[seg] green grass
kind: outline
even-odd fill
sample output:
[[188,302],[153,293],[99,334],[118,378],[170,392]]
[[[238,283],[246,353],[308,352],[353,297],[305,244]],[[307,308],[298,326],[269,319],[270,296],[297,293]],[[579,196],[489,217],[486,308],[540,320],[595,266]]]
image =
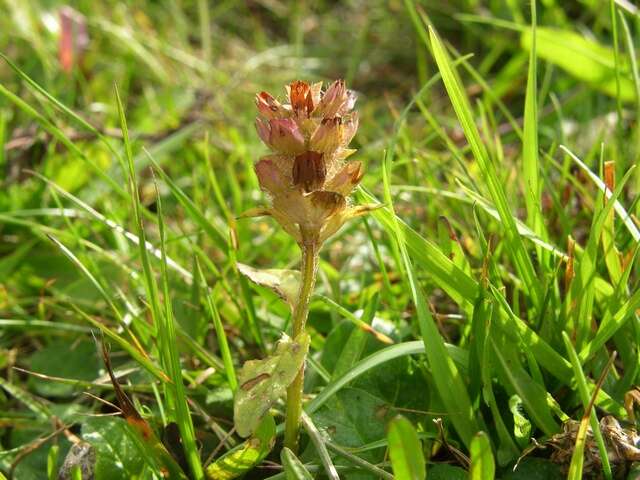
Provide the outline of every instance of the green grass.
[[[623,478],[631,462],[611,457],[602,467],[591,461],[607,448],[607,431],[589,433],[607,415],[632,428],[624,395],[640,383],[640,293],[638,283],[640,118],[639,16],[627,2],[599,2],[430,1],[308,2],[73,2],[85,19],[90,44],[68,73],[59,62],[59,2],[4,0],[0,19],[0,305],[0,477],[22,479],[56,478],[60,469],[93,468],[97,479],[158,479],[165,464],[185,478],[354,478],[498,478]],[[360,128],[352,144],[367,170],[353,202],[379,206],[363,219],[352,220],[323,248],[308,322],[311,344],[306,368],[301,447],[296,453],[282,448],[285,402],[276,402],[249,441],[233,431],[233,400],[243,362],[272,354],[282,332],[291,332],[291,307],[265,286],[255,285],[239,271],[237,263],[265,269],[298,269],[301,253],[293,240],[270,218],[244,218],[243,213],[267,204],[252,167],[266,152],[254,130],[254,95],[262,90],[284,94],[283,85],[297,78],[313,81],[343,78],[357,91]],[[123,399],[110,382],[101,358],[101,341],[108,343],[117,381],[154,436],[145,438],[140,426],[115,414]],[[92,455],[73,461],[75,450],[87,444]],[[530,449],[552,439],[563,448]],[[560,435],[572,425],[573,436]]]

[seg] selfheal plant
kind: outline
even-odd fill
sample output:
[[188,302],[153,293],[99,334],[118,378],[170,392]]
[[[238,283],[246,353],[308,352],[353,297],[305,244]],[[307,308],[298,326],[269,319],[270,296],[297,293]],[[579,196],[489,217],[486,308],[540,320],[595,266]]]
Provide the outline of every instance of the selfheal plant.
[[[259,115],[256,121],[257,134],[272,152],[257,163],[255,169],[261,187],[269,196],[270,206],[249,212],[247,216],[270,215],[296,240],[302,251],[301,272],[270,270],[264,274],[243,265],[241,271],[260,284],[268,283],[292,305],[292,338],[285,337],[272,357],[259,361],[246,362],[240,374],[242,382],[235,401],[235,421],[237,429],[247,435],[260,418],[248,418],[264,415],[274,400],[273,390],[286,380],[287,394],[285,432],[285,446],[296,452],[302,404],[304,364],[309,343],[308,335],[305,331],[309,302],[315,282],[319,251],[324,242],[348,220],[371,210],[371,206],[354,206],[349,203],[348,197],[361,180],[363,174],[361,162],[346,160],[356,151],[347,147],[358,129],[358,115],[353,109],[356,99],[355,92],[347,90],[343,80],[336,80],[323,92],[321,83],[310,84],[303,81],[295,81],[286,87],[287,101],[283,104],[264,91],[255,96]],[[290,286],[292,278],[297,282],[294,290]],[[282,365],[276,369],[267,366]],[[252,405],[251,411],[245,405]]]

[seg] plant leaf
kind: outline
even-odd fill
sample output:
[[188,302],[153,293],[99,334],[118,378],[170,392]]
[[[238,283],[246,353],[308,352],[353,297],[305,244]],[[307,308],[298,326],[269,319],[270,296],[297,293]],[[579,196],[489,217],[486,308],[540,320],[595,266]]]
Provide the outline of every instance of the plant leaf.
[[102,341],[102,358],[113,388],[121,414],[129,428],[129,438],[133,441],[147,463],[153,467],[167,472],[171,478],[183,480],[187,479],[181,467],[160,440],[151,426],[140,414],[133,403],[125,393],[114,374],[107,345]]
[[420,441],[417,432],[409,420],[401,416],[398,416],[391,420],[387,434],[389,449],[389,453],[394,475],[397,480],[423,480],[426,476],[426,470],[425,461]]
[[[577,79],[589,84],[598,90],[612,97],[617,97],[616,76],[616,69],[613,50],[575,32],[563,29],[544,27],[536,27],[536,48],[538,57],[558,66]],[[634,83],[627,74],[620,76],[620,100],[627,102],[635,101]],[[525,29],[521,37],[521,41],[523,48],[530,51],[532,44],[532,38],[531,29]],[[628,68],[623,65],[623,70],[628,72]]]
[[583,478],[584,451],[589,424],[589,415],[585,415],[581,420],[579,428],[576,437],[576,439],[570,465],[567,475],[567,480],[579,480]]
[[488,190],[503,223],[506,243],[511,254],[516,269],[521,279],[525,290],[535,307],[539,308],[542,298],[542,291],[534,268],[528,253],[519,234],[503,185],[500,180],[495,166],[480,136],[474,117],[470,102],[460,82],[455,69],[440,39],[434,29],[430,27],[429,31],[433,56],[441,73],[443,82],[471,150],[481,172],[483,180]]
[[82,425],[82,436],[85,441],[80,444],[80,448],[72,447],[64,462],[58,474],[60,478],[72,478],[70,474],[74,466],[83,465],[82,471],[85,475],[92,471],[91,479],[96,474],[100,478],[107,478],[115,480],[123,480],[134,477],[140,474],[144,467],[144,458],[140,453],[136,444],[130,436],[126,422],[119,418],[97,417],[87,419]]
[[551,414],[546,397],[548,394],[543,386],[535,382],[528,374],[521,365],[514,363],[516,359],[500,348],[492,338],[490,341],[499,364],[500,364],[509,382],[520,397],[527,412],[536,425],[549,435],[557,433],[558,427]]
[[245,264],[237,262],[237,267],[239,272],[253,282],[258,285],[266,287],[272,290],[288,303],[291,308],[293,309],[297,300],[300,282],[300,272],[296,270],[278,269],[257,269]]
[[285,447],[281,452],[281,459],[286,477],[287,480],[312,480],[313,478],[311,475],[301,462],[291,450]]
[[245,362],[238,375],[239,388],[236,394],[234,405],[234,421],[237,433],[244,438],[251,435],[259,425],[260,421],[275,401],[285,393],[286,389],[292,382],[303,365],[309,347],[310,339],[308,333],[304,332],[293,340],[286,336],[280,341],[274,354],[262,360],[252,360]]
[[521,409],[524,408],[522,400],[516,393],[509,400],[509,408],[513,417],[513,429],[516,440],[521,448],[524,449],[529,445],[531,436],[531,424],[528,418],[522,414]]
[[276,428],[272,415],[267,415],[261,420],[252,437],[217,460],[206,468],[205,476],[209,480],[228,480],[239,477],[260,463],[269,454],[275,443]]
[[478,432],[474,437],[471,443],[470,450],[471,455],[470,476],[469,475],[470,480],[493,480],[495,477],[495,465],[489,438],[485,432]]

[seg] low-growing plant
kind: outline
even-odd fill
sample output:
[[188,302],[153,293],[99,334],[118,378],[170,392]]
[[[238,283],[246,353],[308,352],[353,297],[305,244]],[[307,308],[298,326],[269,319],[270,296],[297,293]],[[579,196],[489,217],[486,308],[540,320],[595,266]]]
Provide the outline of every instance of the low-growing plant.
[[[363,172],[361,162],[346,160],[356,151],[348,147],[358,128],[358,114],[353,110],[356,100],[355,92],[348,90],[343,80],[336,80],[323,92],[322,82],[312,84],[296,80],[286,87],[288,101],[281,103],[265,91],[255,96],[259,115],[256,121],[257,132],[262,140],[273,152],[254,165],[261,188],[271,197],[269,208],[250,211],[246,215],[270,215],[299,245],[302,256],[300,271],[271,271],[270,286],[285,296],[292,308],[291,337],[281,340],[275,353],[266,359],[247,361],[240,372],[240,386],[235,399],[234,418],[236,429],[240,435],[246,437],[252,433],[274,402],[286,390],[286,415],[284,445],[295,454],[298,449],[298,439],[302,405],[304,366],[310,339],[305,328],[311,296],[315,285],[319,254],[323,244],[349,219],[366,213],[371,207],[350,205],[348,197],[361,180]],[[260,272],[249,270],[249,277],[262,284]],[[286,293],[281,286],[288,282]]]

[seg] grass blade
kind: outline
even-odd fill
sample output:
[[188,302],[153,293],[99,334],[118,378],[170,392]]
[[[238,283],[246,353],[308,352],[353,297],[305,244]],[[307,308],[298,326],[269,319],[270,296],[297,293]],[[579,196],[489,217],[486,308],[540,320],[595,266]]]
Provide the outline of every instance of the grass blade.
[[[606,186],[606,185],[596,174],[592,172],[586,164],[579,159],[576,155],[563,145],[560,145],[560,149],[564,151],[588,176],[601,191],[605,193],[607,200],[610,200],[613,194]],[[640,231],[633,221],[632,217],[617,198],[614,202],[614,209],[623,221],[625,226],[636,242],[640,242]]]
[[222,254],[227,250],[227,244],[226,235],[220,231],[221,230],[208,220],[198,207],[184,192],[163,170],[150,156],[149,158],[155,169],[170,190],[175,198],[198,226],[204,230]]
[[585,415],[581,420],[577,434],[572,455],[568,473],[567,476],[567,480],[583,480],[583,475],[584,451],[586,441],[587,431],[589,424],[589,416]]
[[490,341],[495,355],[508,379],[514,389],[522,399],[526,409],[531,418],[539,428],[543,430],[548,436],[558,432],[558,426],[551,415],[549,407],[546,400],[547,393],[544,387],[535,382],[526,372],[513,356],[506,354],[492,338]]
[[471,458],[470,471],[469,480],[493,480],[495,476],[495,464],[489,438],[487,434],[483,432],[478,432],[474,437],[472,441],[470,450]]
[[[533,232],[543,240],[548,238],[541,210],[541,188],[539,176],[538,133],[538,115],[537,108],[538,102],[536,32],[537,23],[536,14],[536,0],[531,0],[531,18],[532,42],[530,53],[527,85],[525,101],[523,135],[523,181],[525,189],[524,195],[527,212],[527,221]],[[538,247],[538,255],[542,266],[546,268],[549,256]]]
[[286,447],[282,449],[280,456],[286,476],[286,480],[313,480],[313,478],[309,472],[302,463],[292,451]]
[[138,230],[140,256],[143,266],[146,287],[153,320],[158,332],[159,350],[163,365],[172,383],[164,385],[170,410],[172,414],[170,418],[175,419],[178,426],[183,444],[184,452],[192,474],[196,480],[204,479],[204,474],[195,438],[195,433],[185,393],[179,356],[177,349],[177,340],[168,281],[164,221],[162,215],[162,205],[160,197],[157,192],[158,219],[159,225],[161,248],[162,285],[164,298],[164,309],[160,297],[156,281],[151,267],[146,245],[146,236],[142,222],[140,203],[133,156],[124,111],[117,87],[115,91],[129,174],[129,185],[134,216]]
[[426,476],[426,466],[421,444],[417,432],[409,420],[401,416],[397,416],[389,423],[387,435],[390,457],[394,475],[397,480],[424,480]]
[[615,351],[610,357],[599,378],[595,388],[587,405],[579,427],[567,477],[570,480],[579,480],[583,478],[584,451],[591,414],[595,400],[601,386],[616,358]]
[[[566,332],[562,332],[563,340],[572,365],[579,393],[585,409],[589,407],[590,397],[589,391],[585,376],[576,352]],[[589,416],[590,425],[600,453],[600,457],[605,478],[608,480],[612,480],[612,472],[605,443],[600,428],[596,412],[592,409]]]
[[320,460],[324,468],[326,474],[329,480],[340,480],[336,468],[333,463],[325,445],[323,436],[313,423],[310,417],[303,412],[301,419],[304,426],[320,458]]
[[[469,447],[473,435],[480,429],[470,401],[468,391],[457,368],[445,346],[443,339],[429,310],[425,296],[421,288],[418,284],[417,275],[410,259],[403,233],[395,219],[395,240],[398,244],[411,292],[411,296],[415,305],[419,327],[425,346],[428,361],[439,396],[449,412],[451,421],[464,444]],[[393,213],[393,205],[390,189],[389,176],[389,157],[387,156],[384,163],[383,172],[385,195],[385,200]]]
[[375,368],[379,365],[400,357],[410,355],[425,354],[425,344],[421,341],[411,341],[390,346],[376,352],[360,361],[352,368],[342,376],[333,380],[323,388],[317,396],[305,406],[305,411],[310,414],[316,411],[333,395],[342,388],[354,380],[368,371]]
[[483,174],[483,178],[502,221],[505,227],[504,231],[515,266],[525,286],[526,291],[531,299],[533,304],[537,308],[541,305],[542,297],[539,282],[531,261],[519,234],[503,188],[499,180],[494,166],[481,139],[475,123],[469,101],[460,84],[446,52],[436,32],[430,26],[429,30],[433,54],[441,74],[452,104],[474,156]]
[[[219,312],[217,308],[213,297],[213,293],[205,292],[206,303],[206,307],[213,322],[220,351],[224,365],[224,367],[231,390],[235,392],[237,390],[238,386],[237,378],[226,335]],[[196,266],[199,273],[199,278],[204,279],[200,264],[196,260]]]

